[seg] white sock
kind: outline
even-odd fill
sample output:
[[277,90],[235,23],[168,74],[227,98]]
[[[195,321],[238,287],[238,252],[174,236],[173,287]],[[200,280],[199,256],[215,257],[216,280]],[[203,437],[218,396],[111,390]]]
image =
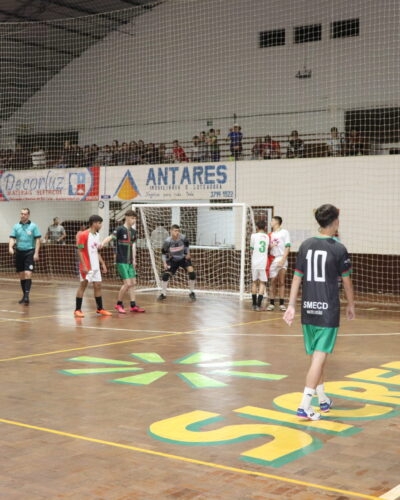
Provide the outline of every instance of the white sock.
[[190,292],[194,292],[195,284],[195,280],[188,280],[188,283]]
[[312,399],[315,393],[315,389],[310,388],[305,386],[302,399],[299,407],[305,409],[303,410],[307,410],[310,408]]
[[324,383],[317,385],[316,390],[317,396],[318,394],[319,403],[328,402],[329,400],[329,399],[325,393],[324,390]]
[[162,281],[161,285],[162,285],[161,287],[161,291],[163,295],[166,295],[166,293],[168,282],[166,281]]

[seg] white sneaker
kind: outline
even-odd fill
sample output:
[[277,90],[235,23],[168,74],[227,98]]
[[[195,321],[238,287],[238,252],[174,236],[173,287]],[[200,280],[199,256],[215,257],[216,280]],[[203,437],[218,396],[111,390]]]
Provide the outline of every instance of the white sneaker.
[[276,308],[275,307],[273,304],[269,304],[267,308],[265,309],[268,311],[272,311]]
[[279,309],[282,311],[286,311],[286,309],[287,309],[285,305],[283,305],[283,304],[279,306]]
[[311,407],[306,410],[302,408],[298,408],[297,413],[297,417],[302,418],[309,420],[315,421],[321,419],[321,415],[319,413],[315,412],[313,408]]

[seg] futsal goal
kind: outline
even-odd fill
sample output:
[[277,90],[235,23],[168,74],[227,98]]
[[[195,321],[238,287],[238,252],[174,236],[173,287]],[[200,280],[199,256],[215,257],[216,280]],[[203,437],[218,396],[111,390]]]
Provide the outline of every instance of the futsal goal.
[[[157,204],[147,203],[145,204],[133,204],[132,208],[138,213],[138,260],[140,260],[140,272],[138,278],[138,287],[143,291],[152,291],[161,288],[162,260],[162,245],[169,234],[172,223],[179,225],[181,232],[188,238],[192,263],[196,273],[196,292],[237,295],[242,301],[245,295],[247,283],[250,277],[250,262],[249,239],[255,227],[254,216],[251,207],[244,203],[213,203]],[[179,270],[169,283],[169,291],[180,292],[187,291],[187,277],[185,271]]]

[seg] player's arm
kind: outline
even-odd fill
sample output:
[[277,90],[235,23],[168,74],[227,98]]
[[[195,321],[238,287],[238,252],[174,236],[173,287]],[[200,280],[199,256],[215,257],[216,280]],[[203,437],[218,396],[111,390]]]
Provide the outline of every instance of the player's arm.
[[347,276],[342,276],[342,281],[346,298],[347,300],[346,315],[348,320],[352,320],[355,318],[355,314],[354,293],[351,278],[348,274]]
[[101,244],[100,248],[101,248],[108,245],[114,238],[115,240],[115,238],[114,234],[111,234],[111,235],[105,238]]
[[189,241],[185,236],[184,241],[184,250],[185,258],[188,260],[190,260],[191,256],[190,253],[189,242]]
[[102,268],[102,271],[105,275],[107,272],[107,268],[105,263],[100,253],[98,253],[99,262]]
[[83,273],[87,274],[88,273],[88,269],[84,258],[84,246],[82,245],[78,245],[78,254],[81,266]]
[[136,269],[136,260],[137,250],[136,243],[135,241],[132,245],[132,263],[134,268]]
[[169,253],[169,246],[168,241],[165,241],[162,248],[161,253],[162,251],[162,259],[163,265],[165,270],[168,270],[168,266],[167,261]]
[[302,277],[296,274],[295,274],[293,278],[290,293],[288,307],[283,317],[284,320],[290,327],[292,323],[295,316],[295,307],[298,294],[302,279]]
[[9,239],[9,253],[10,255],[14,255],[14,247],[16,243],[16,238],[12,236],[10,236]]

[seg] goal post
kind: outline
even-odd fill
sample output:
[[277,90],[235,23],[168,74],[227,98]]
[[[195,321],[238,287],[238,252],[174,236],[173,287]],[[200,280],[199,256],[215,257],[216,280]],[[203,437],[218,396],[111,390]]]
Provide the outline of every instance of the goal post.
[[[244,203],[196,203],[148,203],[132,204],[132,208],[138,215],[138,235],[137,250],[140,272],[138,279],[138,289],[142,291],[153,291],[161,289],[162,260],[161,251],[163,243],[169,235],[171,226],[176,223],[189,241],[190,255],[196,274],[196,292],[234,295],[243,300],[245,296],[246,286],[250,273],[249,251],[248,251],[250,235],[255,230],[254,215],[250,206]],[[179,270],[169,283],[169,291],[178,292],[187,292],[187,277],[185,272]]]

